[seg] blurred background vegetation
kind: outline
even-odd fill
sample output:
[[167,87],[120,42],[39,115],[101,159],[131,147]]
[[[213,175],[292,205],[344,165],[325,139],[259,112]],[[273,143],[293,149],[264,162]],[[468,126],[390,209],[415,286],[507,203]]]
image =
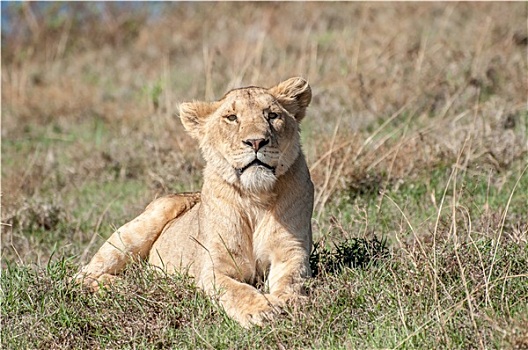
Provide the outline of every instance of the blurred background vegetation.
[[[519,174],[527,154],[526,4],[434,3],[421,4],[317,3],[143,3],[111,2],[18,2],[2,4],[2,221],[8,224],[3,231],[3,258],[27,262],[47,260],[54,246],[51,242],[70,242],[61,246],[66,254],[77,254],[88,241],[90,254],[111,230],[142,209],[154,197],[168,192],[200,189],[202,161],[196,144],[185,134],[176,116],[179,101],[220,98],[228,89],[248,85],[270,86],[295,74],[308,78],[315,92],[309,115],[302,126],[302,137],[316,187],[315,232],[319,237],[332,230],[328,218],[335,216],[363,232],[384,232],[379,223],[380,208],[370,213],[370,203],[382,204],[384,191],[425,186],[416,193],[422,219],[437,212],[440,193],[433,188],[444,186],[454,163],[465,173],[486,182],[483,189],[500,191],[512,174]],[[430,205],[419,204],[424,194],[432,199]],[[403,206],[413,198],[405,194]]]

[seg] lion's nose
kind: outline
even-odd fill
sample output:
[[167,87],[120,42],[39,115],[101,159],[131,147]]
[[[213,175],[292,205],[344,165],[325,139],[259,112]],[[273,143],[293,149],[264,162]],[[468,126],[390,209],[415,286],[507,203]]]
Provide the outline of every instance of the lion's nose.
[[257,151],[269,143],[269,141],[270,140],[261,138],[262,139],[249,139],[242,141],[245,144],[253,148],[255,152]]

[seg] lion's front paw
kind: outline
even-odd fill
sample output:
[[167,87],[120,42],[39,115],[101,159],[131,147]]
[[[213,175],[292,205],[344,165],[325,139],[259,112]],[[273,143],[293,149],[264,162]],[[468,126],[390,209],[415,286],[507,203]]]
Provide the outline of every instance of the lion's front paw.
[[235,317],[243,327],[248,328],[254,325],[261,326],[266,322],[272,321],[278,315],[282,313],[285,306],[285,303],[271,294],[260,294],[252,300],[250,304],[246,305],[245,307],[238,311]]
[[118,277],[114,275],[107,274],[103,274],[97,277],[92,275],[83,273],[81,272],[74,276],[71,280],[73,282],[81,285],[85,289],[91,292],[97,292],[103,286],[108,286],[112,284]]
[[277,293],[273,295],[276,297],[284,303],[288,305],[302,305],[307,303],[309,299],[308,297],[303,294],[295,293]]

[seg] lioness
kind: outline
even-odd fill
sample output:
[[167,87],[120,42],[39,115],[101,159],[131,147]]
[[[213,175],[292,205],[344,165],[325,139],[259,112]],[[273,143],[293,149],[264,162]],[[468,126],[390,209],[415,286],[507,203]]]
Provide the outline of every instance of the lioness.
[[[75,278],[97,290],[99,283],[113,279],[135,257],[148,258],[149,263],[168,272],[180,271],[194,276],[196,283],[209,294],[216,296],[228,315],[246,327],[274,317],[288,301],[292,301],[302,296],[302,280],[310,276],[309,256],[312,244],[311,220],[314,191],[309,172],[300,144],[299,125],[311,100],[311,88],[305,80],[297,77],[286,80],[271,88],[249,87],[232,90],[217,102],[189,102],[180,104],[180,118],[187,132],[198,141],[206,164],[204,171],[204,183],[201,193],[171,195],[157,199],[150,203],[142,214],[116,231]],[[269,292],[264,294],[254,286],[267,280]]]

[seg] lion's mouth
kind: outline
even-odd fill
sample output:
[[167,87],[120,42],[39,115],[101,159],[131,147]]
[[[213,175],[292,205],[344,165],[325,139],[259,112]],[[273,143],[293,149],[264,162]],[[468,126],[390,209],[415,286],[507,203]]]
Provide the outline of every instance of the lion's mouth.
[[261,166],[266,168],[270,170],[274,173],[275,173],[275,168],[263,162],[258,159],[256,159],[254,160],[245,166],[241,168],[236,169],[237,175],[240,176],[249,168],[255,166]]

